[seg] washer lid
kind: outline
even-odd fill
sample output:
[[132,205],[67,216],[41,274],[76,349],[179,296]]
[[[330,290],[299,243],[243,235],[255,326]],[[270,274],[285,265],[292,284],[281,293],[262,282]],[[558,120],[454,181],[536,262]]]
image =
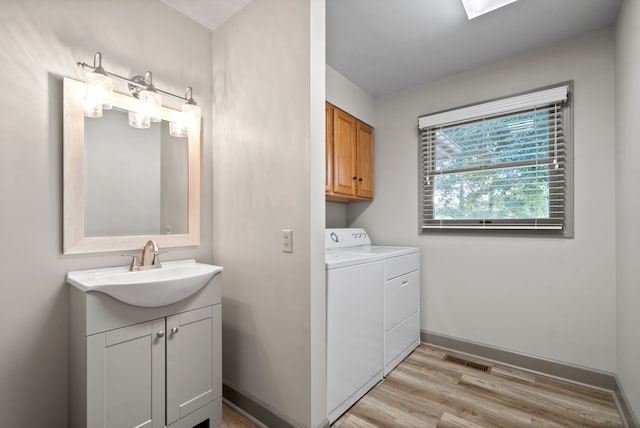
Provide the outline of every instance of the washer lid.
[[372,243],[366,231],[362,228],[335,228],[331,229],[326,229],[325,234],[325,249],[333,249],[358,246],[369,245]]
[[367,245],[363,246],[344,248],[340,248],[339,251],[346,253],[353,254],[374,255],[381,255],[387,257],[394,257],[417,252],[420,250],[416,247],[408,247],[386,246],[378,246]]
[[334,251],[327,251],[325,254],[325,265],[326,269],[333,269],[346,267],[383,260],[384,256],[374,255],[369,255],[358,253],[342,253]]

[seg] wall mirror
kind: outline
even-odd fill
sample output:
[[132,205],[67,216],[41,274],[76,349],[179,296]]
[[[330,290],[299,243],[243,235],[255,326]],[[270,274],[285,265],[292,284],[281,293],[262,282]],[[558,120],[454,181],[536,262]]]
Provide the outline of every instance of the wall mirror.
[[113,109],[104,111],[102,118],[88,118],[84,116],[85,83],[64,78],[64,99],[63,246],[63,254],[91,253],[140,249],[148,239],[154,239],[161,248],[199,245],[200,225],[200,123],[190,129],[187,138],[172,137],[169,133],[169,122],[175,120],[179,111],[166,107],[162,107],[162,121],[146,129],[138,129],[128,126],[127,113],[134,109],[136,99],[131,96],[114,92],[112,101]]

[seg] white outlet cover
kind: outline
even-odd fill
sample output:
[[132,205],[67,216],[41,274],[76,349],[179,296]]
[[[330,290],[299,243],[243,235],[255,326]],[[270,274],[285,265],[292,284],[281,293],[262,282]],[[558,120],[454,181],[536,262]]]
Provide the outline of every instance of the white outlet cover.
[[288,229],[283,229],[282,232],[282,251],[290,253],[293,252],[293,234],[292,230]]

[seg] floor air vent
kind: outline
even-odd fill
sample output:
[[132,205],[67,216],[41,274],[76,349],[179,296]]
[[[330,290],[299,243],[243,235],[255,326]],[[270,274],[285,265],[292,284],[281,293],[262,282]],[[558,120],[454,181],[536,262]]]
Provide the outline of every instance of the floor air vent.
[[447,361],[474,369],[479,370],[485,372],[489,372],[491,366],[490,366],[472,361],[462,358],[457,357],[447,354],[443,357],[443,361]]

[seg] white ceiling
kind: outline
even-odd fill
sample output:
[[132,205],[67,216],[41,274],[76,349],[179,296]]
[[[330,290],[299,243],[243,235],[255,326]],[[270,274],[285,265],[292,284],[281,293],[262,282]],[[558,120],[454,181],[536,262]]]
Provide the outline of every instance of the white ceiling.
[[164,3],[168,5],[194,20],[209,29],[214,30],[225,21],[236,13],[252,0],[160,0]]
[[[326,60],[329,65],[374,97],[382,96],[535,48],[608,26],[614,22],[621,0],[520,0],[469,21],[460,0],[326,0]],[[213,31],[252,0],[160,0]]]
[[327,63],[372,96],[379,97],[532,49],[611,25],[616,17],[621,0],[521,0],[472,20],[467,19],[462,3],[458,0],[326,0],[327,16]]

